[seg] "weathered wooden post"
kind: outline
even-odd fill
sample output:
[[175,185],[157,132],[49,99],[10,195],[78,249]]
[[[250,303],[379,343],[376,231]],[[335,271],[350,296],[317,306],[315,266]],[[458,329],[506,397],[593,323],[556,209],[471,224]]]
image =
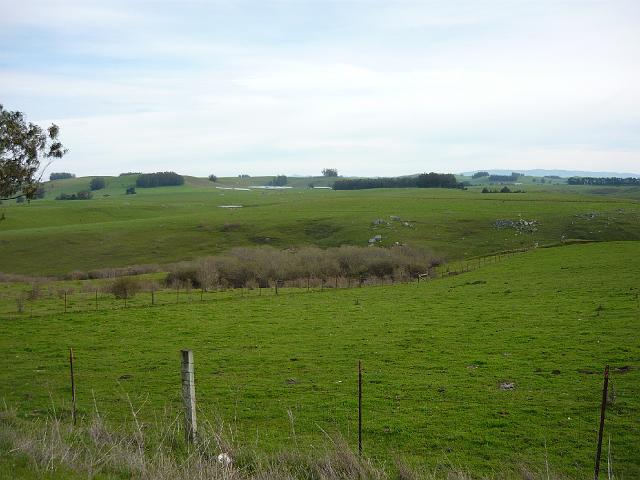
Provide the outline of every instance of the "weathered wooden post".
[[185,411],[185,433],[187,442],[195,443],[197,434],[196,413],[195,383],[194,376],[194,369],[193,352],[190,350],[181,350],[182,364],[181,368],[182,386],[182,394]]
[[606,365],[604,373],[604,380],[601,407],[600,421],[599,428],[597,449],[596,456],[594,476],[594,480],[598,480],[599,476],[600,463],[603,431],[604,427],[606,405],[607,401],[607,397],[609,374],[609,365]]
[[360,456],[362,453],[362,369],[361,362],[359,359],[358,366],[358,450]]
[[70,373],[71,386],[72,406],[72,418],[74,426],[76,425],[76,392],[74,374],[73,360],[74,358],[73,354],[73,350],[70,346],[69,351]]

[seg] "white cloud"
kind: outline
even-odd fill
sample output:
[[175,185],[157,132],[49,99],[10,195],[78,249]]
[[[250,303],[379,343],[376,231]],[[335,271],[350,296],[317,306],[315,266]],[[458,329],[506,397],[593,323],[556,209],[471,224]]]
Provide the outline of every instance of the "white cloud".
[[[0,87],[6,107],[24,110],[32,120],[58,122],[71,153],[60,162],[80,174],[163,168],[206,175],[213,167],[218,174],[291,172],[315,173],[328,164],[339,167],[342,173],[393,175],[425,170],[471,170],[477,168],[531,168],[549,166],[580,169],[637,170],[640,160],[640,41],[638,9],[632,4],[560,4],[545,2],[504,9],[504,3],[467,3],[455,8],[446,3],[332,4],[339,11],[334,18],[322,18],[319,4],[305,4],[310,11],[290,17],[284,13],[294,4],[251,4],[233,9],[226,4],[190,3],[129,4],[28,2],[1,6],[9,12],[0,21],[8,30],[0,36],[0,48],[13,47],[0,66]],[[25,29],[37,42],[21,52],[15,31]],[[317,13],[317,23],[306,17]],[[67,14],[66,28],[59,28]]]

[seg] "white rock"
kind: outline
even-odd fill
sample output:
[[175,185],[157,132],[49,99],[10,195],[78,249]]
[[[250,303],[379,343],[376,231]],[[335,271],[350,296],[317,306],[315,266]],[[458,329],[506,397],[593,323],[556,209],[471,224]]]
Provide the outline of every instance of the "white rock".
[[233,463],[232,459],[228,454],[223,452],[218,455],[217,458],[218,463],[219,463],[225,466],[229,466]]

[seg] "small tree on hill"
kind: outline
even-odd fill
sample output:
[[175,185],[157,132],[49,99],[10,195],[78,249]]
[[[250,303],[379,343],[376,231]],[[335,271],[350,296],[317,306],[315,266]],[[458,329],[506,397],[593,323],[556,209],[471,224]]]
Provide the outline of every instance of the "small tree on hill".
[[217,180],[217,176],[213,174],[212,174],[208,176],[209,181],[214,182],[218,181]]
[[322,175],[326,177],[337,177],[338,175],[338,170],[334,168],[326,168],[322,170]]

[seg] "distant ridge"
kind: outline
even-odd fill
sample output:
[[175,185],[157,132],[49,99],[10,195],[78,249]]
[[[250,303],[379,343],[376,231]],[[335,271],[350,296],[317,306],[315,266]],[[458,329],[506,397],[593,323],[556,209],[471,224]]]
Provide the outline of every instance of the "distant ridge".
[[524,170],[514,169],[506,170],[502,169],[498,170],[488,169],[481,169],[467,172],[463,172],[462,175],[469,176],[478,171],[486,171],[493,175],[509,175],[513,172],[523,173],[527,176],[535,176],[539,177],[548,176],[558,176],[563,178],[567,178],[576,176],[581,177],[619,177],[626,178],[630,177],[635,178],[640,178],[640,174],[636,173],[606,172],[581,171],[565,170],[548,170],[542,169]]

